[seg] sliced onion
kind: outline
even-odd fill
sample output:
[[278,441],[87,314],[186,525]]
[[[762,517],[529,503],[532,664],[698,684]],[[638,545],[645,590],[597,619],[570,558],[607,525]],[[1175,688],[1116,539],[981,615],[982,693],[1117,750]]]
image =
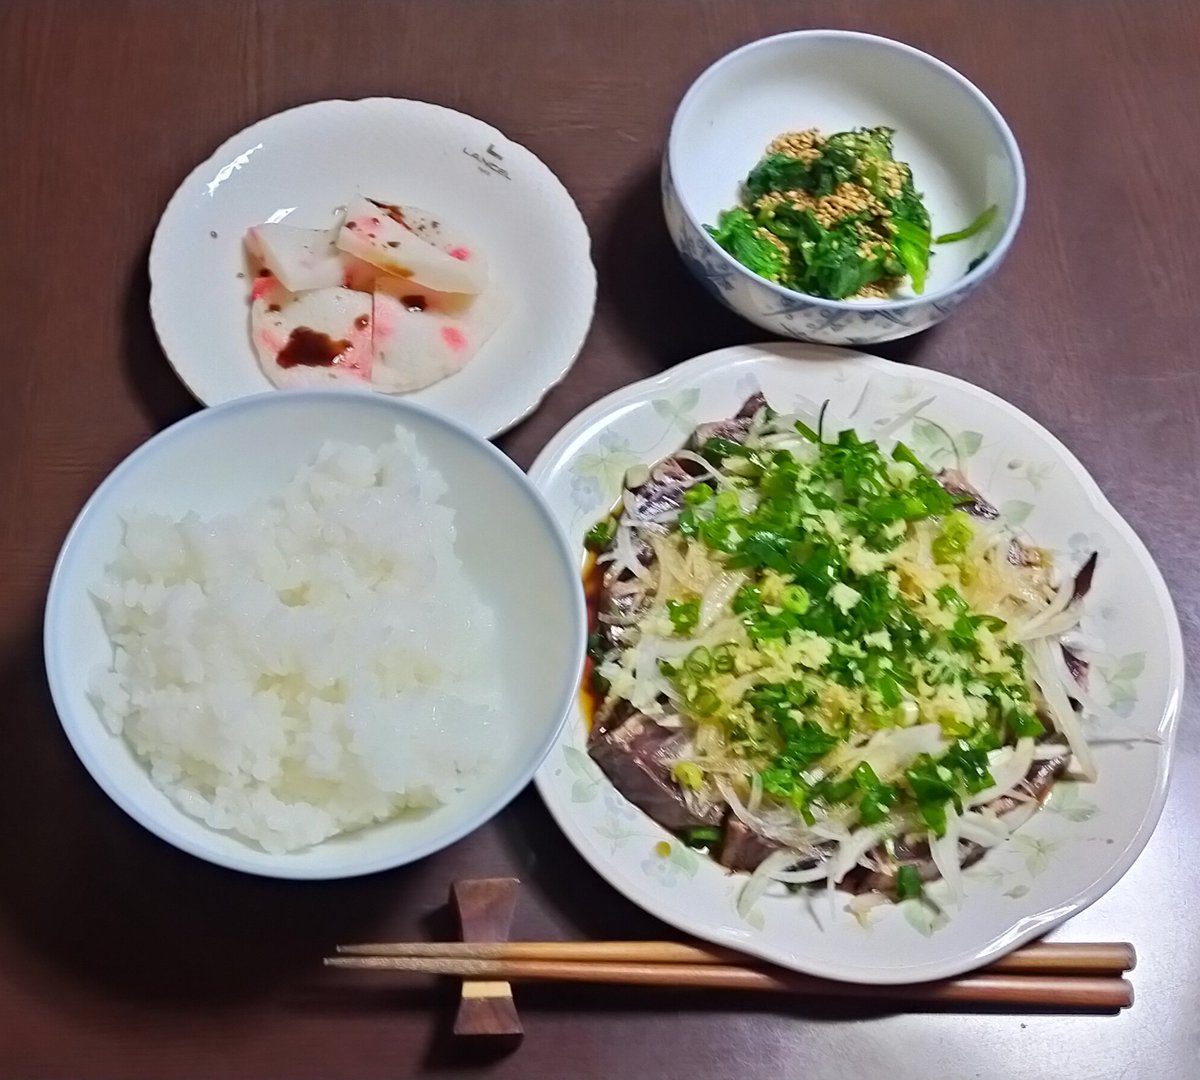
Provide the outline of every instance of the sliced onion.
[[1013,633],[1014,639],[1020,642],[1029,642],[1067,634],[1078,626],[1082,614],[1077,604],[1072,604],[1060,614],[1047,620],[1039,621],[1040,616],[1036,615]]
[[[827,860],[820,860],[815,866],[793,870],[782,869],[771,872],[772,880],[785,884],[810,884],[827,879],[829,868]],[[797,862],[802,861],[803,857],[794,852],[786,852],[789,856],[789,862]]]
[[956,902],[962,899],[963,888],[962,873],[958,851],[959,829],[959,816],[949,804],[946,808],[946,827],[942,836],[937,836],[931,831],[928,836],[931,857],[948,888],[952,899]]
[[768,411],[765,405],[755,411],[750,420],[744,444],[751,447],[758,445],[759,436],[765,431],[768,425],[767,419]]
[[805,849],[816,848],[815,837],[807,827],[797,828],[794,819],[772,820],[762,812],[752,811],[741,799],[733,785],[726,776],[715,774],[712,778],[716,787],[732,813],[740,822],[758,834],[792,849],[793,858],[798,859],[804,856]]
[[922,754],[938,757],[948,748],[940,724],[922,724],[900,728],[885,728],[872,735],[865,745],[859,747],[847,757],[839,761],[837,766],[839,775],[848,775],[860,762],[866,762],[881,779],[887,779],[895,775],[910,764],[914,759]]
[[625,526],[618,526],[614,549],[614,567],[620,570],[628,570],[639,579],[646,582],[650,582],[652,577],[648,569],[642,563],[633,542],[632,530]]
[[1034,762],[1050,760],[1067,755],[1071,753],[1070,747],[1064,744],[1052,743],[1037,743],[1034,748],[1033,758]]
[[764,832],[763,824],[756,814],[750,812],[741,800],[733,786],[726,777],[716,776],[714,781],[722,797],[728,805],[732,813],[744,824],[758,832]]
[[890,905],[892,901],[887,895],[876,892],[868,892],[852,897],[846,906],[846,910],[865,928],[869,926],[867,919],[871,911],[881,906]]
[[624,482],[626,488],[637,488],[642,486],[650,480],[651,476],[651,472],[649,467],[642,463],[631,466],[625,473]]
[[805,438],[794,431],[768,435],[762,438],[761,445],[774,450],[786,450],[802,461],[808,458],[813,451],[812,444]]
[[1010,832],[1015,832],[1029,820],[1040,809],[1041,805],[1039,801],[1027,796],[1023,804],[999,816],[997,820],[1002,822],[1009,828]]
[[747,919],[752,911],[774,880],[773,873],[782,869],[790,862],[796,859],[795,853],[780,851],[768,855],[752,874],[740,891],[735,907],[740,918]]
[[849,838],[851,832],[845,826],[827,820],[815,822],[811,827],[812,833],[824,840],[831,840],[839,843]]
[[1077,715],[1071,705],[1061,678],[1055,672],[1051,646],[1045,641],[1039,641],[1030,646],[1027,652],[1032,663],[1030,675],[1041,691],[1055,727],[1066,739],[1071,748],[1075,766],[1085,780],[1094,781],[1097,775],[1095,761],[1085,737]]
[[677,451],[674,456],[679,460],[688,461],[702,467],[704,475],[713,480],[723,487],[729,487],[731,482],[717,470],[704,458],[699,454],[687,449]]
[[705,592],[701,603],[697,630],[702,631],[708,629],[725,610],[746,580],[746,574],[741,571],[725,571],[714,580]]
[[845,876],[859,861],[866,853],[879,844],[887,834],[887,830],[870,828],[861,828],[850,834],[848,838],[839,844],[837,851],[830,861],[829,881],[834,884],[839,884]]
[[751,813],[757,813],[760,807],[763,793],[763,784],[760,773],[756,771],[751,775],[750,790],[747,806],[747,810]]
[[970,796],[966,802],[966,806],[977,806],[986,804],[1012,792],[1025,778],[1033,763],[1034,743],[1033,738],[1020,738],[1015,747],[998,749],[989,754],[989,769],[994,781],[993,786]]
[[1021,635],[1028,635],[1033,630],[1064,612],[1071,604],[1074,598],[1074,578],[1062,583],[1047,606],[1035,614],[1026,622],[1021,631]]
[[1048,658],[1051,662],[1053,670],[1063,684],[1069,696],[1081,704],[1086,714],[1110,721],[1117,719],[1116,715],[1109,709],[1096,701],[1085,687],[1081,685],[1071,672],[1062,651],[1061,643],[1051,643],[1048,653]]
[[986,848],[995,846],[1008,838],[1012,831],[1008,825],[999,818],[989,814],[967,811],[959,819],[958,824],[961,838]]

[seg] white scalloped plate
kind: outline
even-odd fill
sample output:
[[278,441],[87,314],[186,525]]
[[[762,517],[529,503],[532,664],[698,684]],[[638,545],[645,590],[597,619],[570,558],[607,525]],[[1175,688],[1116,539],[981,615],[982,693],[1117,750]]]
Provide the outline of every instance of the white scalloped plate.
[[573,419],[544,449],[530,474],[582,555],[582,534],[613,504],[628,466],[652,462],[679,447],[698,421],[729,417],[755,389],[781,410],[827,399],[863,433],[928,401],[899,434],[932,464],[948,463],[955,443],[971,479],[1014,525],[1056,552],[1058,565],[1075,566],[1093,549],[1101,554],[1083,629],[1098,642],[1092,658],[1092,692],[1112,711],[1086,722],[1093,738],[1136,735],[1139,741],[1097,745],[1098,782],[1058,784],[1046,809],[966,873],[966,894],[958,908],[940,912],[917,900],[873,910],[862,924],[846,910],[846,897],[769,896],[743,921],[734,906],[744,875],[732,875],[686,847],[620,796],[587,756],[584,717],[576,707],[537,776],[538,788],[559,825],[594,868],[633,902],[685,932],[815,975],[866,983],[906,983],[950,976],[987,963],[1096,901],[1128,869],[1153,832],[1163,805],[1183,679],[1183,653],[1179,625],[1162,577],[1144,546],[1071,453],[1046,430],[1003,400],[955,378],[852,352],[812,345],[775,344],[725,349],[690,360],[660,376],[617,391]]
[[592,320],[596,287],[588,230],[569,192],[538,157],[480,120],[435,104],[401,99],[327,100],[294,108],[259,121],[225,142],[184,180],[163,213],[150,251],[151,313],[163,349],[181,380],[206,405],[273,390],[251,347],[243,235],[248,227],[269,220],[322,229],[334,223],[335,210],[359,193],[431,210],[477,241],[509,306],[505,320],[462,372],[407,397],[489,438],[503,432],[532,411],[575,362]]

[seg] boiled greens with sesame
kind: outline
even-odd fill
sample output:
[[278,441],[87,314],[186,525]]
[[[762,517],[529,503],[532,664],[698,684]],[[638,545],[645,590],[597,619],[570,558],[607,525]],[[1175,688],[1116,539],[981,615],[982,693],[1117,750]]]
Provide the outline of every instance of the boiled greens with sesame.
[[[1083,776],[1093,767],[1069,698],[1080,692],[1060,682],[1060,636],[1077,624],[1083,589],[1055,578],[1050,555],[1017,539],[958,474],[935,474],[904,442],[865,438],[849,425],[831,435],[817,417],[781,416],[759,398],[734,421],[703,426],[689,447],[638,477],[616,512],[588,536],[602,538],[603,599],[592,654],[600,720],[593,732],[593,755],[627,796],[692,842],[708,847],[728,867],[793,885],[821,881],[837,887],[853,870],[893,897],[939,875],[956,887],[964,850],[996,843],[1015,827],[1009,811],[1039,797],[1032,777],[1055,778],[1072,758]],[[634,776],[612,757],[613,746],[632,753],[650,737],[654,763],[670,765],[664,790],[646,787],[647,763]],[[665,787],[675,791],[679,806],[661,812]],[[711,837],[724,814],[720,841]]]
[[893,129],[875,126],[824,136],[814,129],[778,136],[744,182],[743,205],[721,212],[716,225],[707,227],[714,240],[739,262],[763,278],[799,292],[827,299],[880,299],[889,297],[907,278],[915,294],[923,293],[930,260],[932,239],[929,214],[915,186],[910,166],[893,158]]

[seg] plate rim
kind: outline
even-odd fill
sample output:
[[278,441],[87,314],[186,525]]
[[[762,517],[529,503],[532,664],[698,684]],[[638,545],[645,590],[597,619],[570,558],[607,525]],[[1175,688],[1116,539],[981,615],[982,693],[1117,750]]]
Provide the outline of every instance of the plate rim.
[[[476,124],[492,143],[501,143],[524,154],[545,172],[545,179],[560,189],[570,210],[570,228],[582,243],[584,257],[580,266],[581,286],[587,297],[579,334],[570,336],[557,370],[524,407],[485,428],[473,428],[469,417],[431,409],[471,428],[472,432],[490,440],[505,434],[536,411],[551,391],[561,384],[578,361],[594,325],[597,300],[597,277],[590,229],[573,194],[549,165],[530,149],[483,119],[445,105],[413,98],[373,95],[359,98],[325,98],[292,106],[261,117],[221,141],[179,181],[157,220],[146,259],[149,282],[148,308],[156,339],[174,375],[194,399],[205,408],[236,400],[227,396],[209,401],[178,366],[170,345],[169,319],[163,320],[163,288],[159,279],[164,273],[165,232],[183,212],[182,206],[190,190],[232,151],[260,130],[293,114],[311,110],[348,107],[362,111],[373,109],[412,108],[451,115]],[[266,384],[259,393],[278,392],[279,388]],[[411,400],[411,394],[383,395]]]
[[[689,380],[691,375],[754,358],[773,358],[802,363],[807,359],[839,362],[965,389],[1022,421],[1037,428],[1083,488],[1094,509],[1123,536],[1146,571],[1165,619],[1169,647],[1167,698],[1155,731],[1162,737],[1155,775],[1155,786],[1135,834],[1103,875],[1059,904],[1032,915],[1017,917],[1008,930],[991,936],[972,951],[965,949],[948,957],[889,970],[865,971],[856,967],[851,975],[825,964],[807,964],[798,956],[783,956],[756,931],[739,932],[698,922],[655,898],[605,860],[589,844],[576,842],[576,821],[551,797],[550,755],[534,775],[535,785],[552,818],[579,855],[608,883],[638,907],[662,921],[700,939],[729,947],[803,973],[837,980],[876,985],[900,985],[957,976],[994,960],[1067,920],[1102,897],[1124,876],[1149,841],[1160,821],[1172,772],[1185,677],[1185,657],[1178,613],[1157,563],[1136,531],[1115,508],[1080,460],[1045,426],[993,392],[948,373],[898,363],[857,350],[802,342],[765,341],[716,349],[690,358],[663,372],[612,391],[577,414],[551,438],[530,467],[528,476],[540,491],[550,470],[561,461],[565,447],[583,430],[621,406],[645,399],[654,390]],[[552,755],[571,721],[568,716],[551,751]]]

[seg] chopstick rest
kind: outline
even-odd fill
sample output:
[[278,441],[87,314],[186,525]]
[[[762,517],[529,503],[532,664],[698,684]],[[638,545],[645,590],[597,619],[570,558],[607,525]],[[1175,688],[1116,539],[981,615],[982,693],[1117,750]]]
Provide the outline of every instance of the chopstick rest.
[[[465,879],[452,884],[449,900],[457,913],[463,943],[506,942],[514,912],[519,882],[516,878]],[[523,1028],[515,1007],[510,982],[499,978],[467,979],[462,982],[460,1000],[453,1030],[456,1035],[499,1037],[519,1042],[523,1036]]]

